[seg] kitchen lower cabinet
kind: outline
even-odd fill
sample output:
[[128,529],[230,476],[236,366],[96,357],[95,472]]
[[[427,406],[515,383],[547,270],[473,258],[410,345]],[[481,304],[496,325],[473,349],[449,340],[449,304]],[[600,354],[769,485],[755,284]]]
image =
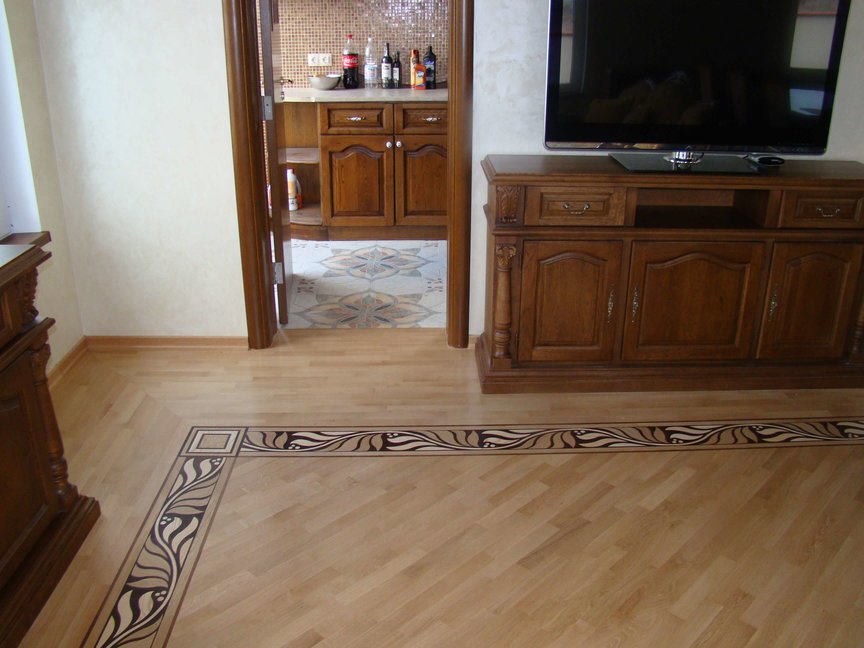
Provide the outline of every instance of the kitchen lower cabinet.
[[485,325],[474,349],[483,392],[815,388],[864,387],[864,219],[858,218],[864,199],[864,165],[856,163],[788,161],[781,170],[749,176],[684,173],[630,173],[603,156],[525,156],[491,155],[481,163],[489,183],[485,213],[488,224]]
[[321,146],[322,209],[324,226],[385,226],[394,224],[394,197],[395,169],[392,136],[365,135],[361,136],[334,136],[322,137]]
[[430,226],[447,226],[447,139],[445,135],[419,135],[403,134],[397,136],[395,144],[395,222],[397,226],[407,225]]

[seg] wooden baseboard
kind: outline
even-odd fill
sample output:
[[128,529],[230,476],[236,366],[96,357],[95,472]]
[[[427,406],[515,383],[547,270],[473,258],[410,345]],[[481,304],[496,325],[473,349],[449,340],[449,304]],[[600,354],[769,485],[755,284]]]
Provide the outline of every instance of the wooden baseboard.
[[78,362],[85,354],[88,348],[87,337],[82,337],[76,345],[50,369],[47,376],[49,387],[53,387],[60,382],[63,378]]
[[156,348],[248,348],[248,339],[244,337],[213,337],[147,336],[86,336],[87,349],[97,351],[117,349]]

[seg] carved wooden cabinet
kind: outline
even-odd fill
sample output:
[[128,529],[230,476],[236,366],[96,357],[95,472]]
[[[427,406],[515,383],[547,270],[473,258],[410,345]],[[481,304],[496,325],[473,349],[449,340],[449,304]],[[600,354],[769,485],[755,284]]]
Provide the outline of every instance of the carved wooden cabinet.
[[321,200],[323,224],[330,227],[446,226],[446,204],[447,200],[446,165],[446,104],[338,104],[320,104],[319,113],[321,164]]
[[864,245],[864,164],[790,161],[780,170],[752,176],[628,173],[606,157],[490,156],[482,164],[489,182],[486,326],[475,347],[483,391],[558,390],[610,390],[864,386],[864,282],[861,277]]
[[36,286],[36,267],[51,255],[32,245],[0,245],[0,490],[3,496],[0,502],[0,646],[16,645],[36,616],[99,515],[99,508],[95,500],[79,495],[76,487],[69,482],[61,437],[53,410],[45,372],[50,352],[46,335],[54,320],[39,317],[34,305]]

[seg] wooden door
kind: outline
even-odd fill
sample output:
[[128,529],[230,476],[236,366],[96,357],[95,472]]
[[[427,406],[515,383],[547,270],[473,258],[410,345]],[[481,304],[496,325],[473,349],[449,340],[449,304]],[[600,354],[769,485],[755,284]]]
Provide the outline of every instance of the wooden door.
[[845,344],[849,336],[857,283],[862,264],[862,245],[850,243],[777,243],[774,248],[769,283],[769,293],[765,303],[757,356],[761,359],[838,359],[842,357]]
[[522,261],[521,303],[517,357],[520,362],[602,362],[612,360],[619,308],[622,243],[610,241],[526,241]]
[[638,242],[633,245],[627,310],[622,353],[622,359],[630,361],[743,360],[749,356],[758,303],[758,293],[762,276],[764,249],[762,243],[688,242]]
[[[282,187],[283,177],[280,172],[278,145],[278,131],[279,123],[275,116],[274,72],[272,51],[274,28],[278,26],[278,3],[274,0],[259,1],[259,25],[262,61],[261,66],[262,74],[261,83],[264,90],[263,100],[265,164],[265,171],[267,176],[269,225],[272,236],[273,281],[276,287],[276,304],[279,322],[284,325],[288,323],[289,300],[287,290],[292,272],[292,262],[289,231],[283,231],[282,208]],[[290,228],[290,223],[286,222],[284,228]]]
[[47,450],[38,441],[45,436],[41,426],[37,396],[33,384],[29,355],[25,353],[0,373],[0,486],[3,496],[0,506],[0,589],[4,585],[59,509],[59,501],[53,491]]
[[395,221],[396,225],[420,225],[447,226],[447,135],[409,135],[401,134],[396,136]]
[[321,136],[321,199],[323,223],[328,226],[385,226],[394,224],[394,160],[392,136]]

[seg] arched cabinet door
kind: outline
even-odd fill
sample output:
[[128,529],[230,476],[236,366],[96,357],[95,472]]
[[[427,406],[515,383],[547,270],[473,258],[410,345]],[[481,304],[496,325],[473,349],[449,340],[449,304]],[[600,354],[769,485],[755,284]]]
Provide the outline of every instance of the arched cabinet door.
[[344,226],[385,226],[394,224],[394,170],[393,137],[388,135],[352,136],[321,136],[321,195],[323,225]]
[[774,249],[757,355],[761,359],[815,360],[840,359],[844,353],[844,346],[849,338],[856,289],[862,261],[862,246],[854,243],[777,243]]
[[425,135],[397,134],[395,138],[396,190],[396,213],[395,220],[397,225],[447,226],[447,135]]
[[521,300],[517,357],[519,362],[609,362],[612,358],[615,345],[615,335],[621,312],[620,302],[622,298],[620,284],[622,243],[613,241],[525,241],[521,266]]
[[749,357],[757,312],[765,244],[754,242],[729,243],[713,242],[658,242],[634,242],[626,309],[622,358],[626,361],[671,361],[744,359]]

